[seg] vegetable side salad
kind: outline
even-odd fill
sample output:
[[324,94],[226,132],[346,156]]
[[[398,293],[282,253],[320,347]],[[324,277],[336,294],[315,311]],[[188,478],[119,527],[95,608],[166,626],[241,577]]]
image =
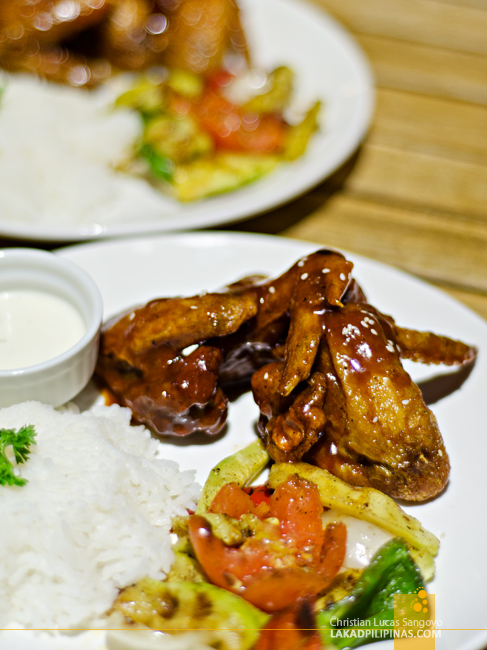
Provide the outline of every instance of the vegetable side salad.
[[[322,469],[303,463],[272,464],[266,485],[249,486],[270,460],[260,440],[214,466],[204,487],[196,512],[174,520],[173,530],[177,535],[174,564],[166,580],[162,582],[146,578],[122,591],[114,604],[112,615],[121,616],[133,628],[158,630],[175,634],[184,630],[204,631],[205,644],[226,650],[318,650],[324,647],[351,648],[376,639],[355,633],[361,629],[387,628],[381,638],[393,638],[394,595],[420,593],[434,574],[434,557],[438,551],[439,541],[415,519],[408,515],[390,498],[375,489],[353,487]],[[347,525],[339,519],[344,515],[368,521],[391,535],[363,570],[347,567]],[[137,648],[136,635],[131,635],[133,647]],[[332,522],[323,525],[323,513]]]
[[144,76],[130,89],[118,98],[116,105],[136,109],[140,114],[144,124],[143,136],[130,171],[135,171],[140,160],[145,161],[144,175],[179,200],[187,202],[236,189],[269,173],[281,162],[294,160],[303,154],[310,138],[317,126],[320,103],[316,102],[296,124],[289,124],[284,115],[290,105],[293,86],[293,73],[288,67],[279,67],[265,77],[251,70],[239,76],[222,69],[206,77],[182,70],[169,70],[161,78]]

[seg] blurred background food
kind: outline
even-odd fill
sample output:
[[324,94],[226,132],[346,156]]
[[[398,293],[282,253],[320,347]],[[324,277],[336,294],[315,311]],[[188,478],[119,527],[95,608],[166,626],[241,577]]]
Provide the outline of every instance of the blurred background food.
[[247,45],[240,21],[239,10],[235,0],[39,0],[3,0],[0,6],[0,65],[7,70],[35,72],[48,79],[77,86],[94,85],[104,80],[115,70],[138,70],[161,64],[207,74],[221,67],[225,52],[230,51],[247,56]]
[[[187,202],[234,190],[271,172],[280,162],[293,160],[301,156],[316,128],[320,104],[316,103],[290,124],[284,112],[291,107],[295,76],[289,67],[281,66],[272,71],[253,68],[236,0],[37,0],[7,0],[0,6],[0,65],[10,73],[30,73],[46,81],[84,89],[97,87],[116,78],[121,88],[114,106],[138,112],[141,133],[131,139],[123,162],[119,159],[109,165],[123,181],[126,174],[143,178],[178,201]],[[8,186],[18,185],[10,201],[1,206],[11,219],[38,221],[36,210],[57,221],[55,202],[31,206],[30,216],[15,209],[22,182],[14,183],[9,179]],[[9,107],[16,117],[24,111],[22,105],[12,106],[17,78],[6,78],[0,125],[11,133],[14,125],[7,121]],[[39,85],[37,97],[34,86],[30,111],[22,119],[39,127],[30,136],[35,152],[46,146],[37,137],[47,127],[33,107],[40,103],[42,89]],[[85,219],[74,204],[64,203],[61,207],[61,223]],[[47,134],[53,141],[64,115],[60,112]],[[75,177],[59,181],[64,186],[87,186]],[[48,107],[48,114],[58,114],[60,98],[53,97],[54,104]],[[47,185],[48,174],[35,169],[34,175]],[[2,161],[20,157],[16,151],[5,154],[5,146]],[[63,167],[64,159],[75,154],[67,150],[56,166]],[[103,106],[104,113],[112,111],[113,103]],[[0,191],[11,195],[13,190],[4,186]],[[82,140],[89,143],[89,134],[82,132]],[[108,202],[109,185],[101,202]],[[148,208],[143,202],[141,212]]]

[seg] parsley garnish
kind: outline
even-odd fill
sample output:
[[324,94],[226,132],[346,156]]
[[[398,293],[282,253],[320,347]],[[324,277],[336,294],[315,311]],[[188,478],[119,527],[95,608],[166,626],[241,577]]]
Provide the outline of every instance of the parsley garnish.
[[16,475],[15,470],[15,466],[10,459],[14,454],[17,465],[26,462],[30,453],[30,446],[35,443],[36,432],[33,425],[26,425],[17,431],[13,429],[0,429],[0,485],[13,485],[22,486],[26,484],[27,480],[23,479]]

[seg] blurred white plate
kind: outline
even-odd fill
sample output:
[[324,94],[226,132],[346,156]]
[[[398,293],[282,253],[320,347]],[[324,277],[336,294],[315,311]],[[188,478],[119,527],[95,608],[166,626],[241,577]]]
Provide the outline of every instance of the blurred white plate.
[[315,136],[305,155],[293,163],[286,165],[259,181],[234,192],[191,204],[181,204],[166,200],[157,218],[138,213],[129,220],[116,218],[106,223],[46,223],[12,221],[0,214],[0,235],[39,241],[74,241],[152,232],[201,228],[235,221],[267,211],[304,193],[336,170],[356,149],[365,133],[371,117],[373,102],[373,82],[367,62],[353,39],[343,28],[322,11],[301,0],[240,0],[250,46],[255,65],[270,69],[278,65],[288,65],[296,72],[297,82],[294,105],[305,108],[317,99],[322,100],[325,106],[321,116],[321,129]]

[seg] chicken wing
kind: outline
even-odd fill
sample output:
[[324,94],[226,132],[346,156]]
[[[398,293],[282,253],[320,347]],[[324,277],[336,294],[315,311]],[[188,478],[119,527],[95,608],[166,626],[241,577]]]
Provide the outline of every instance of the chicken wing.
[[117,401],[131,408],[135,420],[146,424],[161,435],[187,435],[199,429],[213,435],[220,430],[225,422],[227,413],[227,398],[217,383],[219,369],[223,356],[222,350],[214,346],[201,344],[207,339],[232,334],[257,312],[257,294],[251,290],[238,294],[206,294],[194,297],[155,300],[107,323],[102,333],[100,352],[96,372],[98,377],[109,389]]
[[[448,481],[449,461],[434,415],[424,402],[421,392],[400,363],[400,356],[432,362],[466,363],[476,355],[474,348],[444,337],[397,328],[392,318],[385,316],[366,303],[349,302],[339,309],[327,309],[324,316],[324,336],[309,380],[293,391],[292,400],[283,401],[279,389],[283,368],[275,364],[263,367],[251,378],[254,397],[261,410],[259,427],[269,452],[277,462],[298,461],[307,451],[307,459],[355,485],[375,487],[392,496],[412,500],[423,500],[441,491]],[[419,341],[416,353],[415,341]]]
[[144,422],[160,434],[185,435],[197,430],[216,433],[225,423],[228,402],[225,392],[230,383],[249,381],[260,412],[258,429],[272,458],[279,462],[308,460],[354,485],[375,487],[394,497],[421,501],[441,492],[448,480],[450,464],[434,415],[426,405],[421,392],[401,364],[401,358],[428,363],[464,364],[475,360],[476,348],[443,336],[398,327],[392,317],[383,314],[368,303],[362,290],[352,276],[352,263],[333,250],[321,250],[301,259],[279,277],[269,280],[257,275],[243,279],[220,292],[184,298],[159,299],[119,317],[104,328],[97,374],[117,398],[132,409],[136,420]]

